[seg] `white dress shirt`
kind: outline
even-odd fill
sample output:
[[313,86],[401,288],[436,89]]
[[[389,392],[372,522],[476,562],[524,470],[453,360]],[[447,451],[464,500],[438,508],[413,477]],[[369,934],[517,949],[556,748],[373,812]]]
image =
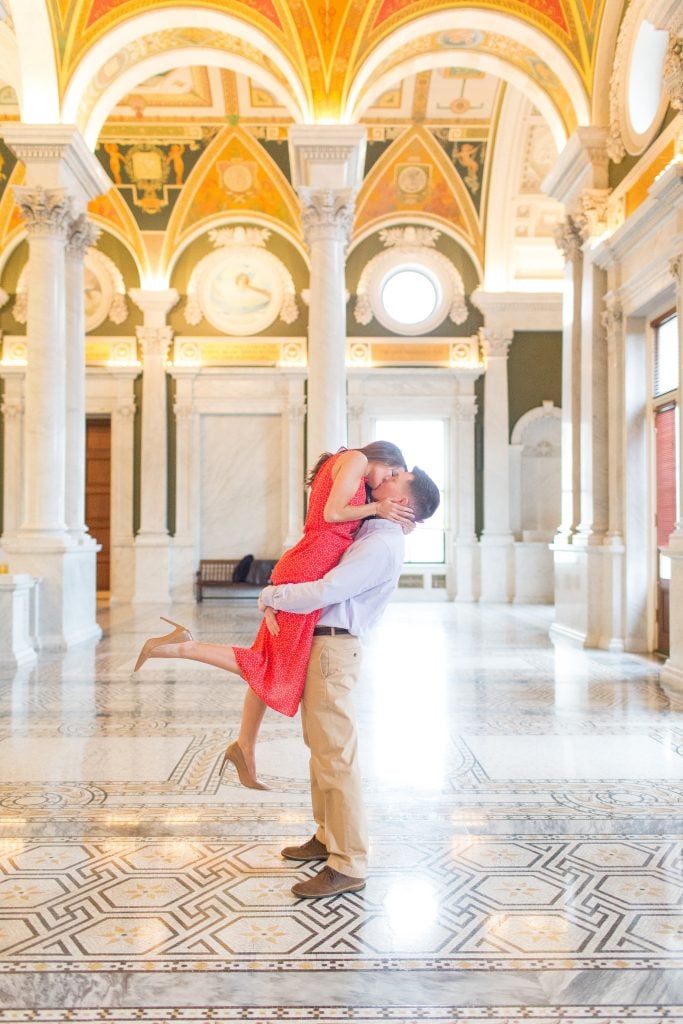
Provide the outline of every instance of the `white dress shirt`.
[[311,582],[267,586],[261,593],[262,603],[278,610],[300,613],[306,613],[323,608],[318,624],[346,629],[355,636],[360,636],[369,631],[379,620],[397,583],[404,561],[404,535],[398,523],[382,519],[368,519],[360,527],[353,542],[344,554],[340,562],[321,579]]

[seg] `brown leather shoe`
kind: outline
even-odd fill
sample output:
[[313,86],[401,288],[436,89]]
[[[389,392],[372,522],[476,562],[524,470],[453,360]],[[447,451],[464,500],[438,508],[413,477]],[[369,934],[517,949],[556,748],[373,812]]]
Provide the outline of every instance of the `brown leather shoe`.
[[281,850],[281,856],[287,859],[301,861],[327,859],[328,855],[328,851],[325,845],[314,836],[303,845],[286,847]]
[[366,884],[365,879],[351,877],[338,872],[326,865],[314,877],[295,884],[291,890],[296,896],[304,898],[318,898],[332,896],[348,892],[356,892],[363,889]]

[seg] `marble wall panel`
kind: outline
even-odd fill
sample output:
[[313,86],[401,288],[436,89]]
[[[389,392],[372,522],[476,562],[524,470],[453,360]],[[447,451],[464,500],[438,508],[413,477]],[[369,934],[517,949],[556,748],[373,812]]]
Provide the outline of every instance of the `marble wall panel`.
[[229,558],[251,553],[258,557],[279,558],[283,533],[281,519],[281,492],[282,488],[281,441],[282,421],[280,416],[271,415],[246,414],[242,415],[207,415],[201,417],[200,488],[201,493],[200,558]]

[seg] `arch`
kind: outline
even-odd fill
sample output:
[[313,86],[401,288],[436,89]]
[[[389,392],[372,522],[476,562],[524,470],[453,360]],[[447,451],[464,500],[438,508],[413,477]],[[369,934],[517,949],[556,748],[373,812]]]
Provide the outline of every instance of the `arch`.
[[19,99],[22,123],[30,124],[60,124],[59,86],[56,54],[47,0],[9,0],[16,39],[19,82],[15,89]]
[[[551,67],[562,84],[570,101],[576,124],[563,126],[564,139],[575,126],[590,124],[590,106],[584,85],[575,67],[564,52],[539,30],[513,16],[494,11],[476,10],[476,30],[498,34],[526,48]],[[472,29],[474,14],[471,9],[464,8],[431,14],[416,18],[388,35],[369,55],[357,70],[346,101],[344,120],[350,123],[357,121],[368,104],[365,92],[373,77],[400,47],[413,43],[417,37],[463,29]],[[538,93],[543,91],[537,86],[536,96],[532,96],[528,87],[535,84],[529,76],[518,71],[519,77],[511,78],[510,71],[515,66],[503,58],[489,54],[496,62],[497,70],[493,72],[521,88],[538,105]],[[428,68],[425,58],[434,55],[418,54],[401,66],[402,77]],[[382,90],[372,91],[373,98],[399,79],[395,67],[389,75],[379,77],[383,83]],[[441,52],[439,62],[430,66],[437,67],[453,62],[452,51]],[[457,52],[465,55],[469,66],[476,51],[465,48]],[[547,97],[543,105],[546,109],[551,104]],[[492,64],[488,68],[478,65],[481,70],[493,70]]]
[[538,420],[543,420],[548,418],[562,422],[562,410],[555,406],[553,402],[545,402],[540,406],[535,407],[523,414],[516,422],[513,428],[510,444],[515,445],[522,445],[524,442],[524,437],[531,424]]
[[[226,68],[251,77],[274,95],[289,111],[296,122],[310,121],[310,108],[304,88],[290,60],[259,30],[237,17],[208,10],[180,7],[137,15],[128,19],[93,44],[80,60],[71,76],[64,96],[63,115],[64,122],[77,124],[89,145],[94,148],[101,126],[117,102],[137,84],[151,76],[179,66],[206,65]],[[204,43],[196,45],[182,34],[184,29],[202,30],[207,34]],[[109,81],[102,80],[102,72],[109,66],[111,74]],[[112,68],[112,61],[117,61],[121,68]]]
[[599,127],[609,126],[610,87],[618,37],[624,6],[623,0],[606,0],[598,32],[598,40],[591,94],[592,98],[592,119],[591,123]]

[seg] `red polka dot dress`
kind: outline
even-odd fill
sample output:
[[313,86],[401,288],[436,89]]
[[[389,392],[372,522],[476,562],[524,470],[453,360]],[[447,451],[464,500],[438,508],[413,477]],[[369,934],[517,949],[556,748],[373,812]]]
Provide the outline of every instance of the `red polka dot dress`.
[[[270,707],[290,717],[296,714],[304,688],[314,628],[321,614],[320,610],[307,614],[278,612],[279,635],[270,635],[264,620],[251,648],[233,648],[237,662],[244,678],[255,693]],[[274,568],[271,579],[275,585],[318,580],[339,562],[343,554],[350,545],[362,519],[338,523],[325,523],[323,512],[332,487],[332,469],[340,455],[335,455],[322,465],[313,482],[302,539],[282,556]],[[366,503],[365,478],[348,504],[361,506]]]

